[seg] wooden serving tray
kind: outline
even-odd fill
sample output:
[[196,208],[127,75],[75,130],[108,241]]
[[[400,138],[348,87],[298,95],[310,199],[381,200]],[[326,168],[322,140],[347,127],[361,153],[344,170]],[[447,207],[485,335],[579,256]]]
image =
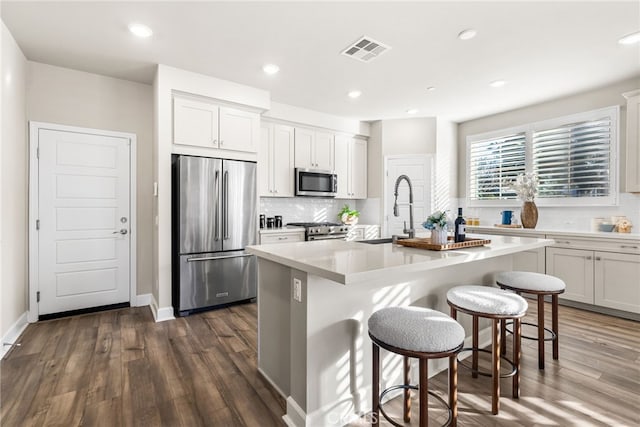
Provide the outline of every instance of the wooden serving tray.
[[456,243],[453,241],[453,237],[448,237],[448,244],[432,244],[430,238],[424,238],[402,239],[395,242],[400,245],[422,249],[442,251],[447,250],[451,250],[481,246],[491,243],[492,240],[472,238],[468,238],[463,242]]

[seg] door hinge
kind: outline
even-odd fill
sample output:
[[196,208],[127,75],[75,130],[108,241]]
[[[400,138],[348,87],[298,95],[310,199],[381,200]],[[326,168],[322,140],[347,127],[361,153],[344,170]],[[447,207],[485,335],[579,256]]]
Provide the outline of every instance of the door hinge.
[[40,219],[36,220],[36,230],[39,230],[40,228],[40,220],[38,220]]
[[37,291],[36,296],[37,298],[37,302],[40,302],[40,291]]

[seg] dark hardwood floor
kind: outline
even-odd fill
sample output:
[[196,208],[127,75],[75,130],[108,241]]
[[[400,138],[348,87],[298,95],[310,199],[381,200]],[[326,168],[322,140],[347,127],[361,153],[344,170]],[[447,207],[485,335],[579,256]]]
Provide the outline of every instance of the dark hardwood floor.
[[[14,348],[1,362],[0,426],[11,426],[278,426],[283,425],[284,401],[256,372],[256,304],[241,305],[155,324],[148,307],[124,309],[41,322],[29,326],[20,340],[23,346]],[[459,373],[459,426],[640,426],[640,323],[564,307],[560,307],[560,361],[553,361],[549,344],[545,371],[538,371],[536,342],[524,340],[521,399],[511,399],[510,378],[502,381],[501,413],[495,417],[490,413],[490,379],[482,377],[474,380],[463,367]],[[446,390],[446,372],[430,380],[435,390]],[[443,421],[445,414],[435,408],[430,408],[434,426]],[[527,319],[536,319],[535,306],[531,303]],[[351,425],[366,425],[363,418]],[[389,409],[393,412],[397,402],[390,402]]]

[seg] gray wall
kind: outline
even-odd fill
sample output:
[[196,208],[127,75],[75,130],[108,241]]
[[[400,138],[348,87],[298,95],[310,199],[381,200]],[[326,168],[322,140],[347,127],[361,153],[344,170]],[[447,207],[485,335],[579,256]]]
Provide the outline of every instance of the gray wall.
[[115,131],[134,133],[137,137],[137,295],[151,293],[152,276],[152,229],[153,225],[152,206],[152,123],[153,101],[152,86],[29,61],[28,67],[27,120]]

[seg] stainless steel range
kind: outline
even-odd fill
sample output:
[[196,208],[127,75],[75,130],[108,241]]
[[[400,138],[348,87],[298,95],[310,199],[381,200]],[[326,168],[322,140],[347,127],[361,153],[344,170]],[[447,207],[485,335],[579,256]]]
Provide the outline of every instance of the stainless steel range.
[[343,224],[327,222],[299,222],[295,223],[287,223],[288,226],[305,227],[305,240],[309,241],[335,239],[345,239],[349,230],[348,226]]

